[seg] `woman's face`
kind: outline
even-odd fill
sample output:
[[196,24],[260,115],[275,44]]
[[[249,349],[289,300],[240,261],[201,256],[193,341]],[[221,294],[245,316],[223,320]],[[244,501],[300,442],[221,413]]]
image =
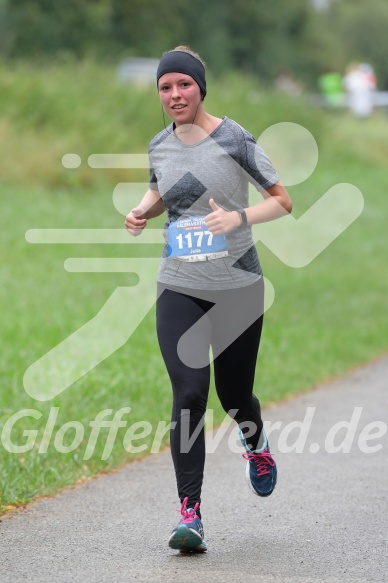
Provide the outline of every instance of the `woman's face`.
[[198,85],[193,78],[188,75],[180,73],[167,73],[159,78],[158,88],[161,101],[166,112],[173,120],[177,126],[184,124],[192,124],[197,112],[198,106],[202,103],[200,89]]

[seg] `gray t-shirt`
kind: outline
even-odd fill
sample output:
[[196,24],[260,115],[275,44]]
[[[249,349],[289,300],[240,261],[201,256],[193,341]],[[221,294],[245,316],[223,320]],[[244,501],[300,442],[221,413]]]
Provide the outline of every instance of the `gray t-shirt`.
[[228,256],[206,261],[187,262],[168,256],[168,228],[171,223],[181,218],[192,216],[205,216],[212,212],[208,199],[213,198],[217,205],[229,211],[245,208],[249,206],[248,186],[250,181],[260,192],[278,182],[279,178],[271,162],[250,133],[234,121],[225,116],[218,127],[208,136],[196,143],[188,145],[182,142],[173,134],[173,123],[154,137],[149,146],[150,170],[150,188],[162,196],[168,217],[165,227],[165,244],[158,272],[158,281],[164,284],[192,289],[228,289],[241,287],[252,284],[263,274],[252,236],[250,226],[241,226],[226,235],[228,250]]

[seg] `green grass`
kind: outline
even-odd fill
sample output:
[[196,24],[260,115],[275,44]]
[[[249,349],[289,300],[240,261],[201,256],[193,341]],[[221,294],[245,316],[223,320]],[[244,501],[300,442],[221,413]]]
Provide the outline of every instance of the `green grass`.
[[[1,349],[0,431],[11,416],[22,409],[34,409],[42,414],[40,419],[26,418],[17,421],[11,436],[14,443],[27,443],[23,430],[38,430],[34,448],[24,453],[9,453],[0,443],[0,510],[21,505],[39,496],[116,467],[149,452],[158,422],[169,420],[171,401],[169,382],[156,342],[153,307],[126,344],[50,402],[32,400],[23,389],[23,375],[28,366],[97,314],[116,287],[130,285],[128,274],[80,274],[67,272],[62,265],[67,257],[116,257],[160,255],[160,247],[105,245],[30,245],[25,240],[25,232],[32,228],[122,228],[123,218],[112,205],[112,191],[117,181],[146,181],[146,172],[90,170],[85,161],[78,170],[64,170],[59,162],[64,153],[78,152],[84,160],[93,152],[145,152],[149,140],[161,127],[159,106],[153,89],[134,89],[117,85],[113,73],[89,64],[71,70],[33,71],[20,65],[12,71],[3,66],[0,73],[4,88],[1,93],[0,150],[4,164],[0,187],[2,210],[0,217],[1,263]],[[320,383],[388,350],[383,311],[388,280],[384,239],[387,181],[385,166],[388,152],[387,118],[381,111],[365,122],[358,122],[345,113],[333,116],[315,109],[298,100],[285,100],[275,94],[268,94],[249,80],[232,77],[220,81],[211,80],[207,106],[211,113],[236,119],[257,137],[267,126],[280,121],[294,121],[308,127],[318,141],[320,157],[317,169],[305,183],[289,188],[297,218],[337,182],[352,182],[364,193],[365,207],[361,217],[306,268],[290,269],[260,243],[258,247],[266,275],[272,282],[277,293],[274,305],[267,313],[256,378],[255,390],[265,405]],[[118,410],[124,407],[132,407],[123,417],[127,427],[120,428],[110,457],[101,461],[108,430],[102,429],[91,458],[84,459],[93,419],[104,409]],[[54,436],[65,423],[76,421],[84,427],[84,438],[74,451],[59,454],[54,446]],[[152,434],[133,443],[146,446],[145,452],[126,451],[123,442],[125,431],[134,423],[143,421],[152,424]],[[52,407],[60,409],[46,453],[38,453],[46,423]],[[208,406],[214,409],[216,423],[224,416],[212,389]],[[70,445],[75,433],[70,429],[63,442]]]

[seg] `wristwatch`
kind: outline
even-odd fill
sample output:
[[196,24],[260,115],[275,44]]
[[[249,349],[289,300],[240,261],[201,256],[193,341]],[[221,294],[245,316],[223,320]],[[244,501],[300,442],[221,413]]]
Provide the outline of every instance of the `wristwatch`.
[[248,226],[248,222],[245,210],[244,209],[240,209],[237,211],[240,215],[241,219],[241,223],[240,227],[247,226]]

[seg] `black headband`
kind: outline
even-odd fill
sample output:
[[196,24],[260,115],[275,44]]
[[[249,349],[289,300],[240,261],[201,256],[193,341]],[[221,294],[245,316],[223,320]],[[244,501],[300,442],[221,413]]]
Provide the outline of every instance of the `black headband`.
[[157,71],[157,85],[161,76],[165,74],[174,72],[186,74],[193,78],[199,86],[204,99],[206,92],[205,68],[197,58],[186,52],[177,50],[175,50],[165,54],[161,59]]

